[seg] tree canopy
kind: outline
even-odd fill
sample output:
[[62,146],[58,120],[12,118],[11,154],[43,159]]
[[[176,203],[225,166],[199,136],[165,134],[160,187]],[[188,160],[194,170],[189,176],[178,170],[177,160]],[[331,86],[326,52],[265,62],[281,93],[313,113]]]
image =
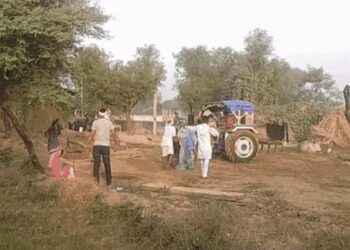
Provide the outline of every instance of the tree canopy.
[[[84,87],[87,101],[89,105],[98,103],[102,105],[110,107],[112,109],[120,111],[125,114],[128,121],[128,128],[131,129],[131,114],[138,103],[150,99],[157,90],[161,83],[165,78],[165,72],[163,63],[161,62],[159,52],[154,45],[147,45],[137,49],[134,59],[125,63],[121,61],[113,61],[102,51],[95,47],[90,47],[82,49],[79,54],[76,61],[76,71],[75,71],[77,86],[79,86],[79,79],[83,78]],[[93,107],[96,109],[96,105]]]
[[[38,88],[43,96],[49,96],[58,89],[53,86],[60,86],[62,77],[70,72],[70,65],[76,49],[84,37],[88,36],[101,38],[106,35],[101,25],[109,18],[102,13],[97,4],[87,0],[68,1],[64,0],[52,0],[48,1],[38,0],[23,1],[19,0],[1,0],[0,5],[0,88],[0,105],[3,112],[10,118],[13,125],[25,144],[34,166],[43,170],[36,156],[32,142],[23,123],[19,122],[13,109],[8,101],[13,93],[18,93],[22,99],[26,93],[33,94],[33,89]],[[18,87],[29,91],[18,91]],[[47,98],[55,102],[57,98]]]
[[268,35],[267,30],[255,29],[247,35],[244,41],[245,45],[244,51],[238,52],[229,47],[225,48],[214,48],[210,50],[203,46],[199,46],[194,48],[183,48],[179,53],[175,54],[176,64],[176,86],[179,92],[179,97],[191,107],[197,109],[202,106],[204,102],[228,99],[238,99],[250,101],[257,106],[280,105],[285,105],[296,102],[302,102],[320,106],[325,109],[333,106],[339,103],[341,97],[340,92],[335,86],[335,83],[331,76],[322,69],[309,66],[307,70],[292,67],[284,60],[272,54],[273,50],[272,37]]
[[[175,55],[176,63],[176,86],[179,92],[179,99],[188,105],[190,112],[198,110],[205,102],[229,99],[236,99],[250,101],[257,107],[261,117],[268,117],[264,114],[272,114],[276,121],[283,117],[298,125],[294,121],[308,123],[303,130],[293,126],[299,140],[305,138],[309,130],[309,126],[317,122],[321,112],[328,110],[341,102],[341,92],[336,88],[334,79],[324,69],[310,66],[305,70],[292,67],[284,60],[273,54],[274,49],[272,43],[273,39],[266,30],[256,29],[248,33],[244,40],[244,51],[234,51],[231,47],[207,49],[204,45],[191,48],[184,48]],[[300,111],[301,107],[311,112],[307,115]],[[300,114],[292,117],[291,113]]]

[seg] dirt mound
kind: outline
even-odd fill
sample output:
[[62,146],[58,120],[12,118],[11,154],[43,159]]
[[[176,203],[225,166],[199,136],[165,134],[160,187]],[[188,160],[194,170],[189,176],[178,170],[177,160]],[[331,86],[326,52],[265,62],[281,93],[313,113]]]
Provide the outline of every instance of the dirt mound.
[[344,114],[344,107],[337,107],[332,111],[326,114],[323,118],[320,123],[312,128],[312,138],[317,141],[321,144],[332,145],[343,147],[350,145],[350,125],[346,118]]

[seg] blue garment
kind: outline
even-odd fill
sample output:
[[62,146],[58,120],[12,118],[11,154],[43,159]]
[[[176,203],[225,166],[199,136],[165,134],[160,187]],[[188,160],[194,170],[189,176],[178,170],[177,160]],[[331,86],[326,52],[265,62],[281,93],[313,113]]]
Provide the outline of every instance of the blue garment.
[[179,160],[177,168],[181,170],[190,169],[188,168],[193,168],[194,164],[193,159],[194,161],[194,154],[197,142],[197,138],[195,132],[191,130],[184,127],[183,127],[179,129],[178,136],[180,144],[180,149]]
[[195,148],[197,142],[197,138],[194,132],[190,130],[187,130],[183,139],[184,152],[185,154],[184,160],[187,166],[192,166],[193,164],[193,156]]

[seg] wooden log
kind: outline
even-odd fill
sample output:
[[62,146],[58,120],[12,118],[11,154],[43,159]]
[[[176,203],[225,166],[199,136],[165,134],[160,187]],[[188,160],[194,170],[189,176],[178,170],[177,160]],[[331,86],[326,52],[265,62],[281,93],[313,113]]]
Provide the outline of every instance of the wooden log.
[[167,186],[161,183],[149,183],[143,185],[142,188],[146,190],[158,192],[162,190],[166,190],[172,193],[172,194],[190,196],[198,196],[200,197],[214,199],[219,200],[232,201],[236,201],[238,197],[240,197],[244,195],[243,193],[233,192],[226,192],[217,190],[198,188],[186,187],[182,187],[174,186],[176,187]]

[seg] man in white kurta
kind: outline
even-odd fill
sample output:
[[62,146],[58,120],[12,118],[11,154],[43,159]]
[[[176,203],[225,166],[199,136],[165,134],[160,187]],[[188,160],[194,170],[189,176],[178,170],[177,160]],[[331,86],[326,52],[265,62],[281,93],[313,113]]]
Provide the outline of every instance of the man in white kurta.
[[206,117],[203,117],[203,119],[204,123],[196,126],[196,130],[198,139],[198,157],[201,161],[201,174],[203,178],[207,178],[208,174],[209,166],[210,161],[212,157],[212,151],[211,136],[217,137],[219,136],[219,132],[214,128],[210,127],[207,123],[207,121]]
[[174,154],[174,150],[173,139],[176,135],[176,131],[175,127],[172,126],[172,122],[173,121],[169,120],[166,122],[166,126],[164,128],[161,144],[162,153],[163,163],[164,167],[168,167],[171,166],[172,160]]

